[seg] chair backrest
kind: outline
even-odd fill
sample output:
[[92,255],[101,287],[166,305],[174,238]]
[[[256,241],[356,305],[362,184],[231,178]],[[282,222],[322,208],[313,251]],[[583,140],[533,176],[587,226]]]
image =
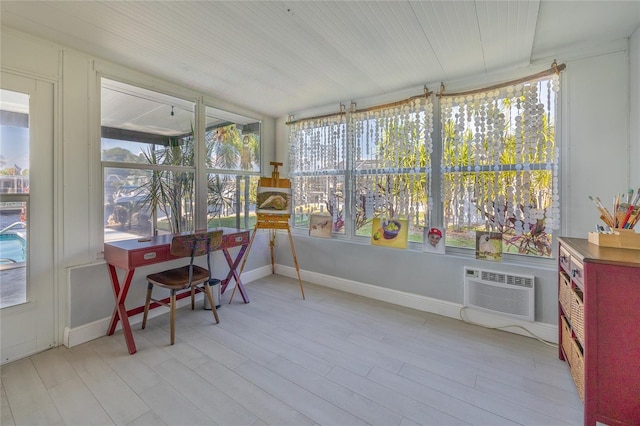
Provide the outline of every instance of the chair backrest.
[[216,230],[214,231],[198,232],[190,234],[179,235],[173,236],[170,246],[170,252],[173,256],[186,257],[195,257],[207,254],[215,250],[221,245],[223,230]]

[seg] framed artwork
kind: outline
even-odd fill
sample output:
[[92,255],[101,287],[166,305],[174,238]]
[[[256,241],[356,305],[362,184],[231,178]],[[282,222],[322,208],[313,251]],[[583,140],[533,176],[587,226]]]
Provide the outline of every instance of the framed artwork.
[[325,238],[331,238],[332,234],[332,216],[329,215],[313,214],[310,216],[309,227],[309,235],[311,236]]
[[378,217],[372,219],[372,229],[371,244],[375,245],[395,248],[406,249],[408,240],[408,221],[405,219],[384,219],[382,220]]
[[258,186],[257,192],[256,213],[278,214],[287,215],[291,215],[291,188],[267,187],[262,187]]
[[431,253],[441,254],[445,254],[445,233],[443,228],[437,227],[431,227],[428,231],[427,239],[424,245],[424,249],[423,251]]
[[496,232],[490,232],[476,231],[476,259],[495,261],[502,261],[502,233]]

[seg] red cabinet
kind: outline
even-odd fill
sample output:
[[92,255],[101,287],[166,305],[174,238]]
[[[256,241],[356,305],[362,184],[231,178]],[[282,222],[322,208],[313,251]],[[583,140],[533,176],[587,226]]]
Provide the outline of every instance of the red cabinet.
[[640,425],[640,250],[609,248],[589,243],[587,239],[569,238],[559,238],[559,249],[558,309],[559,315],[559,358],[567,361],[579,394],[584,402],[584,425],[592,425],[600,422],[610,425]]

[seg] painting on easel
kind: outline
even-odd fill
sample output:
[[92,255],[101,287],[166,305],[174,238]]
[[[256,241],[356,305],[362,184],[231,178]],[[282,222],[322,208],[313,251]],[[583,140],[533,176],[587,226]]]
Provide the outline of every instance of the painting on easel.
[[291,196],[291,188],[269,187],[270,186],[265,187],[259,186],[257,190],[257,202],[256,204],[257,208],[256,213],[278,214],[289,215],[291,214],[291,206],[290,202]]
[[[289,222],[291,214],[291,184],[290,179],[280,178],[278,168],[283,163],[275,162],[270,162],[273,168],[271,177],[261,177],[259,183],[257,190],[257,194],[256,211],[257,221],[246,252],[244,259],[240,268],[240,275],[243,271],[257,231],[260,229],[265,229],[269,231],[269,243],[271,258],[271,263],[272,273],[275,273],[274,247],[277,230],[286,230],[288,234],[292,255],[298,277],[302,298],[305,299],[303,287],[291,232]],[[230,303],[236,290],[234,286],[234,291],[231,296],[229,303]]]

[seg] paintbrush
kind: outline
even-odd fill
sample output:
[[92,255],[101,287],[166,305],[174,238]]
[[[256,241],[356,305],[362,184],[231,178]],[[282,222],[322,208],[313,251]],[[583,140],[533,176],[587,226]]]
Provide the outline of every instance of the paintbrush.
[[640,188],[637,189],[636,195],[631,204],[633,204],[637,206],[640,201]]
[[636,207],[634,212],[630,218],[628,226],[626,229],[633,229],[635,225],[640,219],[640,207]]
[[635,206],[633,204],[629,204],[627,208],[622,221],[620,225],[620,228],[626,228],[629,220],[633,211]]
[[597,197],[594,201],[593,197],[589,196],[589,197],[594,203],[602,215],[607,219],[605,223],[612,228],[615,228],[614,224],[615,224],[613,217],[609,211],[603,206],[601,201],[599,197]]
[[633,202],[631,203],[634,208],[631,215],[628,220],[626,228],[629,229],[633,229],[633,228],[640,218],[640,189],[639,187],[634,198],[633,196]]
[[606,211],[606,209],[601,205],[603,204],[599,203],[595,200],[593,198],[590,194],[589,198],[593,203],[596,207],[600,213],[600,219],[605,223],[610,226],[612,226],[610,221],[609,220],[609,216]]

